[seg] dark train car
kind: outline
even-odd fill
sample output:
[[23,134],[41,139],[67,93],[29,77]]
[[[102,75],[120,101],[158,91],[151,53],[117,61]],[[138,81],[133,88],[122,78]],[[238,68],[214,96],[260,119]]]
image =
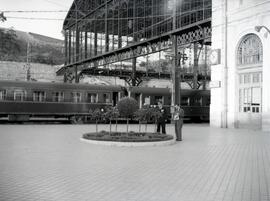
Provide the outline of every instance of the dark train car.
[[32,82],[16,81],[0,81],[0,117],[7,117],[11,121],[24,121],[29,120],[30,117],[52,117],[57,118],[64,117],[75,120],[80,117],[85,117],[88,113],[90,109],[101,108],[108,106],[114,106],[123,95],[123,91],[121,87],[117,86],[110,86],[83,84],[53,83]]
[[[209,121],[209,117],[210,95],[210,90],[199,90],[185,89],[181,89],[181,107],[185,110],[185,119],[191,119],[195,121]],[[159,100],[161,100],[166,108],[167,116],[170,117],[171,96],[171,92],[169,88],[158,88],[142,87],[144,88],[138,87],[129,87],[128,89],[129,95],[137,100],[140,108],[145,104],[152,105],[156,105]]]

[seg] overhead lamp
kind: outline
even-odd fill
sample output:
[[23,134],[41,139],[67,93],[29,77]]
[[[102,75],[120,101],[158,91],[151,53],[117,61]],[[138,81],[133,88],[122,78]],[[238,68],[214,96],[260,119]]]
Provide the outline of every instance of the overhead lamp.
[[270,30],[265,26],[255,26],[254,28],[256,32],[260,32],[262,28],[265,28],[270,35]]

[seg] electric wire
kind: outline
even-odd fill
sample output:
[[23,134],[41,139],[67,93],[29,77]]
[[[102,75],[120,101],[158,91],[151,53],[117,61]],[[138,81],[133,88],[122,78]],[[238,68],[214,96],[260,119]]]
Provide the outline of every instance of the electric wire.
[[[134,16],[130,17],[126,17],[108,18],[104,19],[104,18],[99,19],[97,18],[93,19],[85,18],[78,18],[68,17],[64,19],[62,18],[51,18],[33,17],[27,17],[11,16],[7,15],[6,17],[12,19],[31,20],[41,20],[60,21],[74,21],[76,20],[89,22],[98,21],[103,21],[108,20],[106,21],[112,20],[110,21],[117,20],[134,20],[138,19],[155,18],[166,17],[170,18],[173,16],[170,14],[167,14],[163,15],[150,15],[139,17]],[[207,9],[205,8],[203,9],[193,10],[185,12],[178,13],[176,17],[177,17],[191,13],[197,12],[203,10]],[[55,11],[41,11],[44,12],[57,12]],[[16,12],[20,12],[22,11],[18,11]]]

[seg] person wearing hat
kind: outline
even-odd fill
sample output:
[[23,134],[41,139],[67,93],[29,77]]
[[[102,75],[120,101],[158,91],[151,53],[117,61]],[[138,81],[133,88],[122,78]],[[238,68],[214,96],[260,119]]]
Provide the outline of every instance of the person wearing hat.
[[159,101],[158,104],[158,109],[161,115],[160,116],[157,121],[157,133],[160,133],[160,126],[162,129],[162,134],[166,134],[166,112],[161,101]]
[[179,105],[175,105],[175,109],[173,117],[174,117],[173,119],[175,122],[175,127],[176,141],[182,141],[182,131],[183,123],[184,111]]

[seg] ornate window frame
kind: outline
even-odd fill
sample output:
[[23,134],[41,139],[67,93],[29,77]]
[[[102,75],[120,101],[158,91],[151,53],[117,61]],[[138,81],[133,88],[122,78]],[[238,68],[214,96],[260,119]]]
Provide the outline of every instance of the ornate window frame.
[[263,47],[261,39],[255,34],[251,33],[242,37],[237,48],[237,55],[236,62],[238,81],[238,112],[243,113],[261,113],[262,109],[262,74],[263,52]]
[[239,68],[248,66],[251,67],[258,65],[261,65],[263,61],[263,46],[260,38],[255,34],[251,34],[253,33],[249,34],[248,34],[243,37],[237,48],[237,67]]

